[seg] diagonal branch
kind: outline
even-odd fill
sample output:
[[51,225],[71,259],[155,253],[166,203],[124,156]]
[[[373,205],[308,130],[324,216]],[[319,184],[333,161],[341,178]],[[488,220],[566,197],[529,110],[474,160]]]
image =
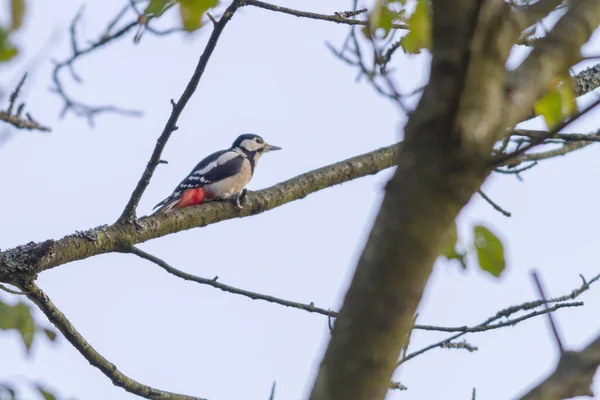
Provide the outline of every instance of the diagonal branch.
[[256,300],[262,300],[273,303],[310,312],[333,317],[337,316],[336,312],[317,307],[313,303],[307,304],[286,300],[272,296],[249,291],[224,284],[217,281],[218,277],[210,279],[199,277],[174,268],[163,260],[134,246],[129,245],[123,247],[123,252],[127,252],[134,254],[159,266],[169,273],[173,275],[188,281],[192,281],[201,284],[208,285],[223,291],[244,296]]
[[[574,299],[589,289],[590,285],[600,279],[600,274],[588,281],[584,281],[581,287],[574,290],[569,294],[561,297],[527,302],[501,310],[480,324],[472,326],[461,326],[451,327],[415,324],[413,329],[418,330],[442,332],[478,333],[514,325],[526,320],[555,311],[561,308],[582,306],[583,302],[565,302]],[[315,306],[314,303],[304,304],[238,288],[218,282],[218,277],[211,279],[199,277],[180,270],[173,267],[163,260],[132,245],[124,245],[121,251],[136,255],[157,265],[169,273],[185,280],[211,286],[226,292],[243,296],[256,300],[261,300],[334,318],[338,316],[338,312]],[[507,318],[516,313],[535,309],[543,306],[547,309],[533,312],[497,323],[492,323],[502,318]],[[549,308],[548,304],[559,303]]]
[[176,124],[183,110],[196,90],[207,65],[220,37],[225,27],[232,17],[235,12],[241,5],[238,0],[234,0],[226,10],[218,22],[214,27],[214,29],[200,58],[194,72],[183,93],[177,102],[172,102],[173,108],[170,116],[164,127],[162,132],[157,141],[155,148],[139,181],[118,221],[122,223],[135,221],[136,216],[136,208],[144,192],[147,187],[154,172],[159,163],[162,152],[171,135],[177,128]]
[[19,285],[30,300],[34,302],[65,337],[91,364],[97,368],[112,381],[114,385],[122,388],[129,392],[148,399],[165,400],[205,400],[200,398],[159,390],[143,384],[132,379],[125,375],[113,364],[105,358],[93,348],[73,326],[63,313],[57,308],[43,291],[33,281],[26,281]]
[[569,351],[562,353],[555,371],[546,379],[521,398],[523,400],[555,400],[566,399],[581,396],[594,396],[591,387],[594,376],[600,364],[600,336],[579,352]]
[[72,234],[58,240],[47,240],[43,242],[26,244],[0,253],[0,281],[8,283],[22,276],[33,277],[40,272],[66,263],[83,259],[100,254],[120,251],[124,244],[136,244],[184,230],[205,226],[229,219],[255,215],[303,198],[312,193],[365,176],[375,174],[394,165],[400,144],[395,144],[305,173],[266,189],[256,192],[248,193],[247,202],[241,210],[227,202],[212,202],[138,220],[136,224],[115,224],[111,226],[103,226]]

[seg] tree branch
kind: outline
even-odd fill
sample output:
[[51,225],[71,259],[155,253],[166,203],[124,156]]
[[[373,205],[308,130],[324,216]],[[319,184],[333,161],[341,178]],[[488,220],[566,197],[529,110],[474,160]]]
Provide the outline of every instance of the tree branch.
[[142,112],[135,110],[128,110],[113,105],[99,106],[92,106],[84,104],[70,97],[65,90],[60,77],[60,73],[64,68],[68,69],[76,82],[80,83],[83,81],[76,73],[73,65],[77,59],[85,55],[89,54],[119,38],[123,37],[126,33],[137,25],[137,21],[132,21],[115,32],[109,33],[123,16],[130,6],[129,3],[121,10],[109,24],[105,32],[99,39],[83,49],[79,48],[77,37],[77,25],[83,13],[83,6],[78,12],[73,19],[70,26],[71,51],[72,53],[70,57],[60,62],[55,62],[55,67],[52,74],[52,78],[54,85],[50,90],[62,98],[64,104],[60,116],[64,117],[68,111],[72,111],[75,115],[86,117],[90,126],[94,126],[94,117],[98,114],[106,112],[112,112],[124,115],[137,116]]
[[523,400],[555,400],[566,399],[581,396],[594,396],[591,387],[595,373],[600,365],[600,336],[599,336],[582,350],[578,352],[568,351],[562,353],[555,371],[546,379],[521,398]]
[[[358,15],[359,11],[343,12],[339,12],[332,15],[327,15],[301,11],[275,5],[257,0],[242,0],[242,4],[256,7],[299,17],[317,20],[321,20],[333,22],[350,25],[355,25],[366,26],[369,21],[351,19],[347,17],[348,15],[353,16]],[[393,24],[391,28],[400,29],[409,29],[405,24]],[[366,9],[362,12],[366,12]]]
[[28,298],[35,303],[55,326],[65,337],[91,364],[97,368],[112,381],[114,385],[122,388],[129,392],[148,399],[165,400],[205,400],[197,397],[190,396],[168,392],[153,388],[138,382],[126,376],[113,364],[96,351],[81,335],[73,326],[63,313],[55,306],[44,292],[33,281],[28,281],[19,283],[19,286],[25,293]]
[[6,110],[0,110],[0,121],[6,122],[19,129],[36,130],[44,132],[51,131],[51,129],[40,124],[32,118],[30,114],[26,113],[26,118],[22,118],[22,112],[26,104],[22,103],[17,106],[16,102],[20,93],[20,91],[27,77],[27,73],[25,73],[17,85],[15,89],[11,94],[9,98],[9,104]]
[[[479,20],[481,14],[491,19],[499,11],[491,9],[496,2],[480,13],[482,2],[475,0],[453,2],[433,0],[433,39],[431,77],[417,108],[411,115],[405,129],[404,149],[398,158],[398,168],[386,187],[386,193],[380,210],[361,256],[312,390],[310,400],[343,399],[384,399],[390,380],[407,333],[412,329],[412,319],[440,248],[446,241],[448,229],[461,209],[480,186],[488,173],[471,151],[463,148],[466,134],[474,130],[471,125],[466,132],[458,123],[460,110],[470,105],[463,103],[465,96],[474,94],[483,76],[475,77],[473,82],[466,83],[473,64],[480,61],[483,43],[475,47],[472,41],[478,28],[498,27],[500,23],[488,24]],[[484,78],[497,73],[498,67],[482,69]],[[494,80],[486,81],[486,96],[491,87],[500,85],[494,75]],[[507,57],[513,42],[506,41],[504,54],[500,51],[500,57]],[[480,100],[474,104],[476,113],[487,103]],[[493,38],[495,32],[481,33]],[[499,50],[494,45],[494,54],[497,58]],[[503,67],[506,60],[495,60]],[[479,125],[485,132],[490,127]]]
[[218,277],[211,279],[204,278],[193,275],[177,269],[171,266],[163,260],[134,246],[129,245],[124,247],[122,251],[134,254],[159,266],[169,273],[184,280],[191,281],[201,284],[208,285],[226,292],[244,296],[256,300],[262,300],[273,303],[310,312],[332,317],[338,316],[336,312],[317,307],[312,303],[308,304],[304,304],[254,292],[230,286],[217,281]]
[[[492,322],[504,317],[508,318],[512,314],[537,308],[550,304],[573,299],[589,288],[589,285],[599,279],[599,275],[575,290],[569,295],[549,300],[526,302],[500,311],[482,323],[474,326],[448,327],[416,324],[413,329],[417,330],[445,332],[477,333],[509,326],[513,326],[528,319],[567,307],[582,306],[583,302],[561,303],[545,310],[537,311],[513,319],[509,319],[500,323],[492,324]],[[180,270],[173,267],[163,260],[132,245],[127,245],[122,248],[121,252],[134,254],[159,266],[169,273],[182,279],[213,287],[229,293],[240,295],[255,300],[261,300],[280,305],[322,315],[332,318],[338,317],[338,312],[329,310],[315,306],[313,302],[306,304],[287,300],[230,286],[217,281],[218,277],[211,279],[199,277]]]
[[[529,55],[520,66],[508,74],[505,101],[512,106],[506,108],[503,120],[507,126],[513,126],[528,116],[533,104],[543,93],[556,76],[568,73],[569,69],[581,60],[580,47],[586,43],[600,22],[600,4],[595,0],[580,0],[571,3],[570,7],[548,35],[538,40],[535,47]],[[575,78],[579,85],[586,83],[587,81]],[[581,89],[581,93],[585,92],[586,84]]]
[[[528,319],[554,312],[561,308],[582,306],[583,302],[567,302],[573,300],[589,289],[592,284],[600,279],[600,273],[588,281],[584,277],[580,275],[582,282],[581,286],[573,290],[569,294],[547,300],[538,300],[524,303],[501,310],[491,317],[479,324],[471,327],[462,327],[446,328],[445,332],[458,332],[458,333],[438,342],[434,343],[407,355],[403,355],[397,365],[399,366],[407,361],[435,348],[443,346],[443,345],[469,333],[477,333],[509,326],[513,326]],[[545,310],[538,310],[512,319],[508,319],[512,314],[522,311],[532,310],[542,306],[546,306]],[[415,329],[438,331],[442,331],[441,327],[432,327],[420,325],[415,325]],[[507,320],[500,322],[495,322],[503,318],[507,318]],[[553,307],[547,307],[548,305],[555,303]]]
[[162,132],[157,141],[156,145],[148,163],[124,210],[118,220],[119,223],[132,222],[136,219],[136,208],[144,192],[147,187],[154,172],[159,163],[162,152],[171,135],[177,128],[176,124],[183,110],[194,93],[216,46],[219,38],[225,27],[241,4],[239,0],[233,0],[222,16],[219,21],[214,27],[213,31],[199,60],[195,70],[183,93],[177,102],[171,104],[173,105],[171,114],[164,127]]
[[243,210],[233,206],[228,202],[211,202],[167,213],[139,219],[136,224],[124,224],[116,223],[111,226],[102,226],[82,232],[78,231],[59,240],[47,240],[43,242],[26,244],[0,253],[0,281],[8,283],[20,277],[33,278],[37,273],[66,263],[83,259],[100,254],[119,251],[124,244],[136,244],[184,230],[205,226],[229,219],[255,215],[305,197],[314,192],[361,177],[374,174],[393,166],[400,146],[395,144],[305,173],[269,188],[256,192],[249,192]]

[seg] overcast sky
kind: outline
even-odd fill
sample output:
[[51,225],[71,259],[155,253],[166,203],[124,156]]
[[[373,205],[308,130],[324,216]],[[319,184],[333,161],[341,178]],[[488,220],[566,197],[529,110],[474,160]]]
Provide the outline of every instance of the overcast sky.
[[[51,58],[62,59],[69,54],[68,24],[82,2],[63,0],[60,9],[52,2],[29,0],[30,10],[20,42],[24,49],[20,62],[0,69],[1,87],[13,86],[26,65],[58,31],[54,44],[32,70],[27,85],[27,108],[38,120],[53,127],[51,135],[15,131],[3,138],[0,150],[0,180],[2,184],[0,247],[4,249],[31,241],[59,238],[75,231],[114,221],[120,214],[145,165],[170,112],[169,99],[180,97],[208,37],[208,29],[187,38],[177,35],[156,38],[146,34],[138,46],[132,44],[133,33],[75,64],[85,83],[78,86],[66,73],[63,78],[71,95],[90,104],[113,104],[144,110],[143,119],[108,115],[98,117],[95,130],[73,114],[60,121],[61,100],[47,90],[51,84]],[[110,254],[64,265],[41,274],[37,282],[91,344],[127,376],[157,388],[216,400],[267,399],[273,381],[277,382],[276,400],[305,399],[329,337],[326,317],[226,293],[173,277],[154,265],[131,255]],[[148,214],[205,155],[229,146],[239,133],[255,132],[284,150],[264,156],[248,189],[257,190],[321,166],[384,146],[400,139],[405,120],[394,105],[377,95],[367,83],[355,83],[356,71],[333,57],[323,42],[342,43],[348,27],[244,7],[226,28],[196,93],[187,106],[163,155],[169,165],[160,165],[138,208],[140,215]],[[505,241],[509,269],[498,281],[472,264],[465,273],[457,264],[438,261],[419,310],[419,323],[456,326],[477,324],[505,307],[538,298],[529,275],[532,268],[539,269],[549,296],[565,295],[581,284],[579,273],[589,278],[599,273],[598,249],[600,146],[592,146],[566,157],[544,162],[524,174],[525,182],[506,176],[493,176],[483,189],[514,216],[505,218],[476,196],[458,218],[462,238],[467,240],[475,223],[487,225]],[[375,176],[340,185],[260,215],[178,233],[142,244],[141,248],[190,273],[253,291],[333,309],[338,309],[378,207],[389,170]],[[478,399],[502,400],[514,397],[553,370],[558,355],[545,318],[538,318],[510,328],[466,337],[479,351],[436,349],[405,364],[397,378],[409,391],[389,394],[388,399],[470,399],[472,387],[477,387]],[[55,346],[41,339],[34,344],[33,357],[26,358],[16,334],[0,334],[0,379],[39,379],[63,395],[82,399],[131,399],[136,397],[115,386],[63,339]],[[582,296],[586,307],[559,311],[556,316],[567,347],[578,349],[599,333],[600,284]],[[79,32],[84,39],[95,39],[125,0],[87,2]],[[408,91],[427,81],[428,58],[398,58],[396,75],[401,91]],[[288,0],[285,6],[325,13],[349,9],[351,1]],[[446,336],[418,331],[410,342],[412,351]],[[598,112],[583,119],[568,131],[586,133],[598,129]],[[599,54],[599,35],[587,51]],[[162,24],[178,23],[167,15]],[[1,292],[3,301],[17,300]],[[37,321],[49,323],[38,311]],[[527,126],[543,127],[539,120]]]

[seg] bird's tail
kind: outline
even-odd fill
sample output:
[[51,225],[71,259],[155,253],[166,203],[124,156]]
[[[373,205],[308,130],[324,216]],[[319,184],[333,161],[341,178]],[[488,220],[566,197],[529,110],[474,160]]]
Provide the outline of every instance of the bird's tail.
[[170,197],[169,197],[158,203],[154,208],[154,209],[159,208],[150,215],[155,215],[161,213],[166,213],[170,211],[177,206],[177,204],[181,201],[181,197],[174,198]]
[[157,211],[152,214],[153,215],[160,213],[165,213],[170,211],[175,208],[181,208],[189,206],[203,203],[206,199],[206,194],[203,188],[195,188],[193,189],[189,189],[181,193],[174,197],[172,195],[156,205],[154,208],[160,207]]

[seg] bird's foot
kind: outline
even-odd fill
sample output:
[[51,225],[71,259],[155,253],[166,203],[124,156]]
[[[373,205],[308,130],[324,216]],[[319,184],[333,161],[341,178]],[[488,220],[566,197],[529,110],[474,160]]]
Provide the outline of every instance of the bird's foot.
[[234,197],[234,204],[239,208],[243,208],[243,203],[245,202],[247,191],[247,189],[244,189]]

